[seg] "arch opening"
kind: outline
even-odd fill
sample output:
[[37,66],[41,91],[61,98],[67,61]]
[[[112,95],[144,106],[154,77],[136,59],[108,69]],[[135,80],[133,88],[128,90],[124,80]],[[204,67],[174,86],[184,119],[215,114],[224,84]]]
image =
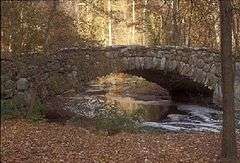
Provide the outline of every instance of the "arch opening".
[[122,72],[125,73],[142,77],[149,81],[156,83],[162,87],[168,90],[172,98],[173,102],[178,103],[183,103],[196,104],[204,106],[207,106],[212,104],[213,96],[213,90],[211,90],[206,87],[202,84],[196,82],[185,76],[183,76],[176,72],[169,72],[158,70],[153,70],[150,69],[146,70],[127,70]]

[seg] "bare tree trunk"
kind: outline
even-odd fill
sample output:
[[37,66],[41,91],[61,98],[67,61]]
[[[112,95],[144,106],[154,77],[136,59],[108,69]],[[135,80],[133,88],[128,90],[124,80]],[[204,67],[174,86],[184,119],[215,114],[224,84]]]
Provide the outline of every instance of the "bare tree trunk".
[[142,40],[142,45],[145,45],[146,43],[146,33],[147,35],[146,28],[146,8],[148,1],[149,0],[143,0],[143,6],[144,4],[143,11],[143,25]]
[[189,22],[187,35],[186,40],[186,44],[189,48],[191,45],[191,34],[192,20],[192,0],[190,0],[189,4],[190,2],[190,11]]
[[132,28],[132,44],[136,43],[135,42],[135,0],[132,0],[132,23],[133,21]]
[[25,33],[24,32],[24,28],[23,23],[24,25],[23,14],[23,8],[21,5],[20,14],[20,26],[21,40],[21,45],[20,43],[21,49],[24,49],[24,37]]
[[49,45],[50,34],[51,22],[54,16],[54,12],[56,11],[57,7],[57,1],[59,0],[52,0],[52,4],[50,13],[48,19],[47,25],[45,33],[45,38],[44,49],[44,53],[46,53],[48,51]]
[[163,31],[162,29],[163,33],[162,33],[164,36],[164,44],[171,44],[172,42],[172,22],[168,20],[171,20],[172,18],[171,12],[172,4],[170,5],[168,2],[167,4],[167,8],[166,13],[163,17],[163,22],[162,20],[163,27]]
[[237,157],[236,140],[235,126],[234,105],[234,65],[232,59],[232,20],[233,16],[232,11],[232,6],[230,0],[219,0],[220,8],[221,30],[221,43],[222,65],[222,79],[223,101],[223,122],[222,145],[222,157],[224,161],[224,163],[236,162]]
[[215,22],[214,28],[215,32],[215,47],[219,48],[220,43],[220,39],[219,28],[220,28],[218,22],[219,21]]
[[173,16],[172,20],[173,18],[172,23],[172,41],[171,41],[173,45],[179,45],[179,36],[180,38],[179,34],[178,23],[177,19],[179,6],[179,0],[174,0],[172,6],[173,4]]
[[108,0],[107,9],[108,7],[108,45],[111,46],[112,44],[112,27],[111,12],[111,0]]

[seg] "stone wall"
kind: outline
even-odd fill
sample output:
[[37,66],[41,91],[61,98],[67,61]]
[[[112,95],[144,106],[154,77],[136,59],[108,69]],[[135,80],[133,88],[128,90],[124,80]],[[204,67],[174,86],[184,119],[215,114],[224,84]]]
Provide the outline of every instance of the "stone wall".
[[16,83],[20,79],[26,79],[29,83],[29,88],[37,91],[38,95],[42,97],[47,99],[48,96],[52,96],[59,95],[67,91],[72,90],[77,92],[81,90],[87,82],[95,78],[100,75],[107,74],[109,69],[109,61],[100,49],[83,49],[79,50],[69,49],[62,49],[56,53],[43,56],[35,53],[22,55],[15,58],[7,57],[1,57],[1,99],[6,99],[14,97],[18,92]]

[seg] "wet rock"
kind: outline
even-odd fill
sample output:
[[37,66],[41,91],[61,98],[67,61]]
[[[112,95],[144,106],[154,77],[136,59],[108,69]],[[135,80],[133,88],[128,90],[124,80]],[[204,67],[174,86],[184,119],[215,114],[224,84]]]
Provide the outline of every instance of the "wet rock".
[[173,121],[179,121],[184,120],[184,118],[188,117],[186,115],[176,114],[170,114],[166,116],[168,117],[166,118],[168,118]]

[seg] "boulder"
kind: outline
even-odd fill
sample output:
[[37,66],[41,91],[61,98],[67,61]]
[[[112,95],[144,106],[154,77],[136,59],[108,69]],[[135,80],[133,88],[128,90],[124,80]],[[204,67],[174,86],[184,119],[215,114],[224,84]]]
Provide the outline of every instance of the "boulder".
[[17,81],[16,86],[17,84],[17,91],[21,91],[22,92],[27,91],[29,87],[29,83],[27,79],[25,78],[21,78]]
[[142,118],[146,121],[158,121],[164,117],[166,116],[166,115],[173,106],[174,108],[174,105],[169,100],[165,100],[151,101],[138,100],[130,97],[112,96],[106,95],[107,101],[107,103],[113,104],[117,106],[121,109],[125,111],[130,114],[138,113],[136,112],[142,113]]

